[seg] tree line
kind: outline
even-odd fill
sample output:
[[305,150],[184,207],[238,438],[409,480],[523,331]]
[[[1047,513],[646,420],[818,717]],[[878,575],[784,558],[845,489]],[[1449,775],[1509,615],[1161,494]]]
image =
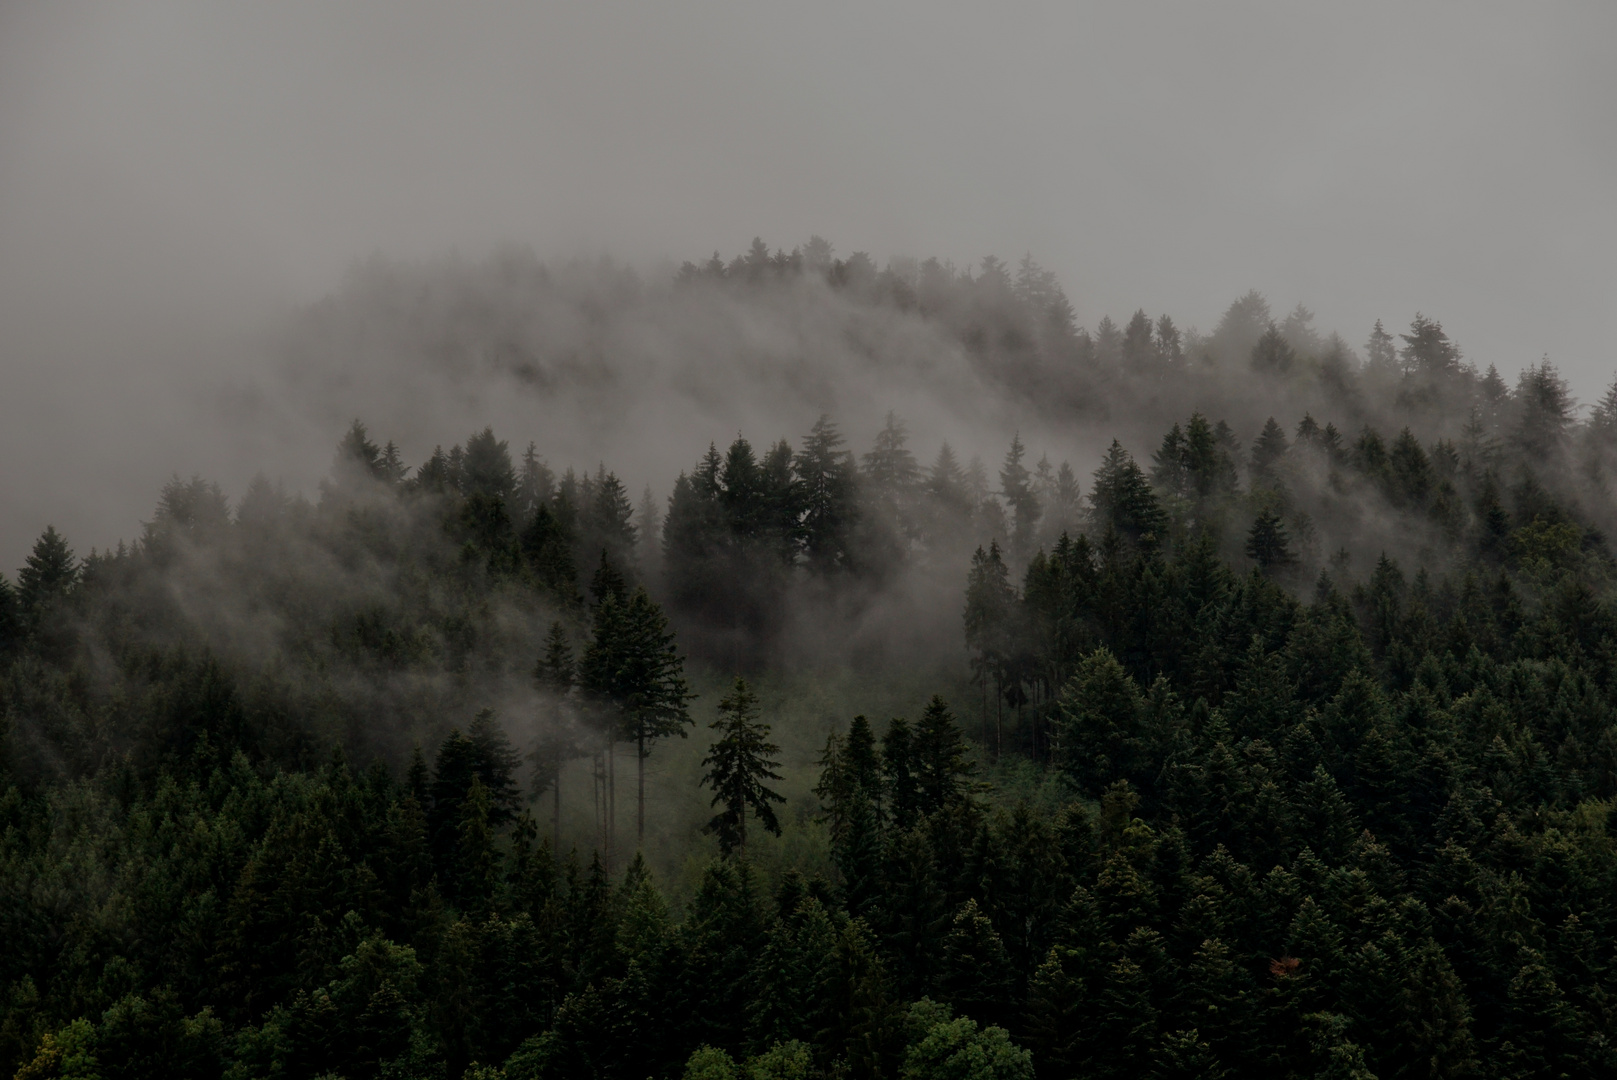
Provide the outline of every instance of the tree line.
[[[81,559],[48,527],[13,583],[0,575],[0,921],[0,1071],[29,1076],[1240,1076],[1602,1076],[1611,1071],[1617,769],[1617,632],[1605,486],[1617,461],[1617,390],[1580,421],[1555,369],[1534,364],[1516,384],[1468,369],[1437,323],[1419,316],[1401,342],[1377,325],[1362,365],[1247,297],[1208,340],[1142,313],[1115,332],[1119,363],[1196,366],[1245,333],[1247,369],[1270,382],[1342,380],[1341,412],[1307,409],[1246,427],[1191,408],[1137,459],[1119,438],[1085,480],[1012,437],[996,471],[943,445],[926,468],[894,414],[860,455],[828,416],[793,443],[714,445],[674,482],[667,501],[633,501],[613,471],[558,472],[485,430],[413,467],[355,422],[315,502],[258,479],[234,506],[206,480],[172,480],[138,540]],[[876,601],[913,573],[951,581],[957,678],[906,718],[869,719],[850,701],[815,764],[812,806],[793,807],[771,696],[817,679],[781,620],[794,603]],[[717,676],[708,749],[687,780],[713,855],[688,897],[653,875],[644,850],[647,759],[698,726],[694,682]],[[881,274],[829,253],[690,270],[682,287],[756,289],[816,271],[835,289],[871,288]],[[591,784],[592,826],[563,840],[563,783]],[[635,757],[635,838],[616,821],[618,752]],[[769,858],[788,829],[813,838],[794,871]],[[1029,297],[1051,283],[1029,262],[1005,287]],[[1367,415],[1409,417],[1394,435]]]

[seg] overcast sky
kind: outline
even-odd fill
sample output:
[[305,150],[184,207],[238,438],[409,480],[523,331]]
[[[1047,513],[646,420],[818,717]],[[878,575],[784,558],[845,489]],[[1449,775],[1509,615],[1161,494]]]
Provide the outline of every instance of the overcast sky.
[[207,471],[201,442],[142,397],[183,365],[225,355],[242,327],[328,291],[357,258],[482,252],[514,240],[549,256],[603,253],[641,262],[741,251],[755,233],[787,248],[818,232],[844,253],[1032,256],[1059,273],[1085,325],[1142,307],[1208,330],[1234,296],[1257,287],[1279,312],[1300,301],[1358,345],[1376,317],[1402,328],[1417,309],[1441,320],[1471,360],[1513,373],[1547,353],[1586,403],[1610,383],[1617,360],[1606,326],[1617,295],[1617,3],[1093,4],[437,3],[0,3],[0,506],[18,531],[85,517],[70,493],[18,475],[46,457],[87,470],[113,455],[155,454],[154,473]]

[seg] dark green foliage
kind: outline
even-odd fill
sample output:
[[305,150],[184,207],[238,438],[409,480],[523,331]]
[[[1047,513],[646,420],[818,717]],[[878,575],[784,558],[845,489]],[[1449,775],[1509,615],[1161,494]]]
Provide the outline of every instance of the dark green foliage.
[[1090,498],[1097,532],[1112,531],[1134,543],[1159,543],[1165,538],[1167,520],[1146,478],[1131,456],[1114,440],[1100,468],[1096,471]]
[[51,608],[67,598],[78,578],[78,564],[65,539],[51,525],[38,539],[17,576],[17,599],[22,615],[31,629],[37,629],[45,619]]
[[719,717],[709,726],[719,734],[702,763],[708,770],[701,783],[714,791],[710,805],[723,807],[710,821],[704,830],[717,836],[722,854],[745,853],[749,812],[766,831],[779,835],[781,830],[771,803],[785,801],[781,795],[764,785],[764,781],[781,779],[774,771],[780,764],[770,758],[779,752],[778,746],[768,741],[769,725],[759,721],[757,698],[739,676],[728,695],[719,702]]
[[1283,522],[1274,510],[1265,510],[1259,514],[1248,534],[1245,551],[1247,555],[1263,570],[1270,571],[1290,565],[1296,561]]
[[609,739],[632,741],[636,745],[638,790],[637,834],[644,837],[644,765],[652,741],[678,734],[682,739],[692,722],[687,708],[692,696],[684,675],[684,663],[675,646],[675,637],[660,607],[653,602],[643,586],[624,602],[612,587],[604,587],[594,618],[594,634],[578,668],[578,684],[606,714],[604,722]]
[[[1401,361],[1379,325],[1364,372],[1296,312],[1277,328],[1254,293],[1206,340],[1144,316],[1082,336],[1042,271],[986,263],[969,286],[937,266],[904,280],[867,259],[771,255],[761,244],[713,280],[753,289],[812,271],[831,289],[924,312],[952,287],[972,295],[971,355],[1006,360],[1064,348],[1071,379],[1104,357],[1170,385],[1249,356],[1308,408],[1291,443],[1277,417],[1243,451],[1230,424],[1193,413],[1164,436],[1148,476],[1113,442],[1079,518],[1076,480],[1015,438],[997,480],[943,451],[925,479],[891,415],[859,469],[828,418],[802,444],[716,446],[674,485],[661,535],[606,468],[554,475],[531,446],[519,466],[489,428],[406,473],[396,448],[353,426],[317,505],[256,480],[237,510],[206,480],[170,481],[141,541],[82,561],[48,528],[12,587],[0,586],[0,1075],[680,1076],[689,1063],[749,1076],[1499,1077],[1611,1075],[1617,880],[1617,637],[1606,483],[1616,466],[1612,401],[1579,423],[1555,369],[1538,364],[1516,386],[1470,372],[1436,323],[1417,317]],[[563,764],[627,739],[638,752],[690,725],[684,657],[655,593],[699,646],[697,678],[758,667],[809,698],[834,685],[782,612],[853,620],[859,686],[893,693],[898,662],[958,693],[977,675],[985,733],[964,733],[941,697],[883,726],[858,715],[828,740],[816,779],[793,760],[804,733],[764,726],[744,680],[722,701],[703,794],[725,859],[689,870],[666,895],[638,857],[619,875],[609,847],[558,857]],[[890,586],[966,576],[964,635],[975,671],[958,654],[882,653]],[[492,704],[534,747],[530,790]],[[529,792],[557,797],[550,830],[535,823]],[[1277,404],[1267,398],[1229,416],[1245,432]],[[1316,374],[1337,397],[1309,397]]]

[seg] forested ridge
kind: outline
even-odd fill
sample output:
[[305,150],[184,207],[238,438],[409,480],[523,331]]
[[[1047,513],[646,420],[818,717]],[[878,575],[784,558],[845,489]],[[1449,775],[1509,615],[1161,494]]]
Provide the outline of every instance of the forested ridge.
[[[609,463],[551,465],[542,427],[515,444],[488,427],[411,465],[390,433],[354,420],[315,499],[259,478],[234,501],[205,478],[172,479],[137,539],[81,557],[50,527],[0,596],[0,1074],[22,1077],[1602,1077],[1617,1073],[1617,570],[1606,536],[1617,520],[1617,385],[1583,413],[1548,360],[1506,379],[1471,367],[1437,321],[1418,314],[1404,333],[1375,326],[1360,350],[1249,293],[1206,335],[1143,312],[1085,330],[1052,275],[1036,266],[840,259],[821,241],[685,265],[662,289],[494,261],[441,290],[395,270],[310,315],[301,355],[406,329],[449,367],[473,355],[547,394],[624,383],[589,335],[651,302],[665,310],[832,314],[871,372],[905,367],[920,332],[951,343],[973,384],[1033,416],[1118,435],[1096,462],[1055,461],[1013,429],[994,434],[1003,456],[984,464],[975,430],[917,452],[899,406],[868,432],[806,407],[795,439],[775,431],[665,448],[664,494],[630,491]],[[527,295],[587,327],[565,349],[508,319]],[[407,312],[377,333],[373,311]]]

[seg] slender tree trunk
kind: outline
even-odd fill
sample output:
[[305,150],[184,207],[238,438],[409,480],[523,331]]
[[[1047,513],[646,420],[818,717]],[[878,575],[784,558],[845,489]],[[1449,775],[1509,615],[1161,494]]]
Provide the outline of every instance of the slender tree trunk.
[[606,845],[606,836],[604,810],[602,795],[603,765],[600,753],[596,753],[592,758],[592,780],[594,803],[594,822],[598,836],[598,845],[604,852]]
[[986,667],[980,670],[980,684],[982,689],[981,704],[981,711],[983,730],[983,743],[986,752],[990,742],[990,729],[986,709],[988,676]]
[[996,675],[996,710],[994,740],[994,758],[996,762],[1000,756],[1001,750],[1003,722],[1003,683],[1001,678]]

